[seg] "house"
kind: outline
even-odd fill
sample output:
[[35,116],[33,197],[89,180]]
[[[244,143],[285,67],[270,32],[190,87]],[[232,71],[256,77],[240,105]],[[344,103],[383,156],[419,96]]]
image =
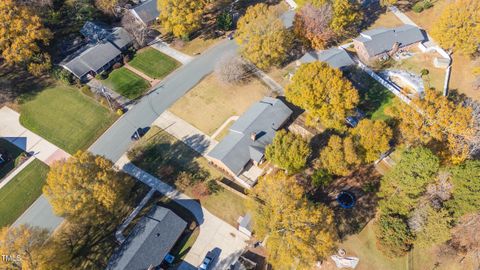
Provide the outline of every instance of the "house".
[[294,23],[295,17],[296,12],[293,10],[289,10],[280,15],[280,18],[284,26],[288,29],[288,28],[292,28]]
[[155,269],[160,266],[166,257],[186,228],[187,223],[173,212],[167,208],[156,206],[151,212],[141,219],[135,227],[130,235],[112,257],[107,267],[110,270],[126,270]]
[[135,7],[129,10],[132,15],[142,24],[146,27],[151,25],[159,17],[160,13],[158,9],[157,2],[157,0],[146,0],[141,3]]
[[292,111],[281,100],[269,97],[265,97],[260,101],[252,105],[231,127],[228,135],[211,150],[207,155],[210,161],[228,173],[240,183],[246,187],[252,187],[263,171],[256,166],[264,161],[264,154],[266,146],[272,142],[276,132],[284,125],[291,115]]
[[129,33],[124,29],[120,27],[109,28],[108,26],[102,24],[90,22],[86,22],[82,29],[80,31],[85,38],[86,45],[85,45],[72,54],[65,58],[59,65],[71,73],[81,81],[85,81],[94,76],[110,68],[115,63],[122,59],[122,53],[126,51],[133,43],[133,39]]
[[353,60],[345,50],[341,48],[331,48],[326,50],[320,51],[314,51],[308,52],[300,58],[297,62],[297,66],[300,66],[302,64],[309,63],[317,61],[325,62],[326,63],[333,68],[343,69],[344,68],[355,64]]
[[411,25],[404,25],[393,28],[383,28],[383,27],[365,31],[361,33],[358,37],[353,39],[353,43],[358,55],[362,61],[369,63],[391,56],[398,51],[407,50],[413,46],[417,46],[422,42],[426,40],[424,33],[418,27]]

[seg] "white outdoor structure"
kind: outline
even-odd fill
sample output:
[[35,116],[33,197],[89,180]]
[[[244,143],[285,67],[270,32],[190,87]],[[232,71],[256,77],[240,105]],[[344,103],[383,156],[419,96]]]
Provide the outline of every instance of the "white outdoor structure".
[[359,261],[359,258],[355,257],[341,257],[338,255],[332,255],[331,258],[335,263],[338,269],[339,268],[352,268],[352,269],[356,268],[357,265]]

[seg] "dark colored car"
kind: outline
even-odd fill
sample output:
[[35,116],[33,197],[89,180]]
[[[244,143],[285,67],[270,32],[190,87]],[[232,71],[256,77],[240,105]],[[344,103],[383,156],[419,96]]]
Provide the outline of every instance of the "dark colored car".
[[138,140],[146,134],[149,128],[139,128],[132,134],[131,139],[132,140],[138,141],[136,140]]
[[233,40],[234,38],[235,32],[231,32],[227,37],[229,40]]
[[216,254],[212,252],[208,252],[201,264],[198,268],[198,270],[205,270],[210,269],[210,268],[213,264],[213,262],[215,259],[217,255]]

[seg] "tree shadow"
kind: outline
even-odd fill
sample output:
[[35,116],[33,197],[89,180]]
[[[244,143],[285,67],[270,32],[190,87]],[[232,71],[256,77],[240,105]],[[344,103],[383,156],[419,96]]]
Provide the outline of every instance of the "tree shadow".
[[[324,189],[318,189],[312,196],[314,201],[325,203],[334,211],[337,230],[340,238],[344,239],[346,236],[359,233],[375,215],[378,201],[376,194],[378,190],[381,176],[375,170],[374,165],[369,165],[360,168],[348,176],[339,178],[335,180]],[[355,206],[350,209],[345,209],[340,207],[336,199],[338,195],[341,191],[348,191],[355,195],[356,201]]]

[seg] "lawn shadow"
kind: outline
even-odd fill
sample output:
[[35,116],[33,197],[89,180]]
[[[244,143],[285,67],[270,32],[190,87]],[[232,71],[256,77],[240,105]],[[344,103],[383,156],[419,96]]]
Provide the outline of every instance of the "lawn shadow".
[[[340,238],[344,239],[346,236],[359,233],[375,215],[378,199],[375,192],[378,190],[381,176],[376,172],[374,166],[370,165],[360,168],[348,176],[339,178],[335,180],[326,188],[317,190],[313,196],[316,200],[326,204],[334,211],[337,230]],[[355,206],[350,209],[345,209],[341,207],[336,200],[337,196],[342,191],[347,191],[353,194],[356,199]]]

